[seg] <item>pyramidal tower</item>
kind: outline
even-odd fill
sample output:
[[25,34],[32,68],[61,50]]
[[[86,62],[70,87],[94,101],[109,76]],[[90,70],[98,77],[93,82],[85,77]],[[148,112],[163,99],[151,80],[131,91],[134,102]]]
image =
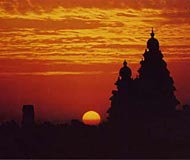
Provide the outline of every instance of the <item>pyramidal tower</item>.
[[115,84],[117,86],[117,90],[112,90],[111,105],[108,111],[107,110],[108,116],[108,121],[113,124],[115,123],[120,125],[124,125],[133,119],[137,119],[133,117],[140,117],[141,115],[145,117],[155,117],[155,115],[165,114],[173,112],[176,110],[176,107],[179,103],[174,93],[175,91],[174,82],[167,67],[167,63],[164,61],[163,57],[164,57],[160,50],[159,41],[155,37],[154,31],[152,27],[152,31],[150,37],[147,42],[147,48],[142,56],[144,57],[142,61],[140,61],[139,76],[135,79],[131,78],[132,73],[130,68],[127,65],[126,61],[123,62],[123,66],[120,70],[118,79]]
[[174,84],[173,78],[170,75],[170,73],[168,69],[167,70],[167,65],[163,58],[163,54],[161,52],[159,48],[159,41],[154,37],[155,35],[152,27],[151,37],[147,42],[147,49],[146,49],[144,54],[143,55],[144,59],[140,62],[141,67],[138,71],[139,73],[137,94],[138,94],[139,102],[141,106],[144,111],[155,112],[168,112],[175,111],[176,107],[179,103],[174,94],[175,89]]
[[131,77],[131,69],[127,66],[127,62],[124,60],[123,66],[120,70],[118,79],[115,84],[117,87],[117,89],[112,91],[111,105],[107,112],[108,114],[108,125],[110,129],[110,133],[112,138],[112,141],[122,147],[125,153],[132,153],[139,152],[139,149],[149,153],[152,148],[152,140],[156,139],[158,143],[162,140],[165,142],[166,138],[162,139],[163,133],[169,133],[168,130],[173,122],[172,118],[176,115],[175,113],[176,107],[179,103],[174,93],[175,91],[174,82],[167,67],[167,63],[164,61],[163,57],[164,57],[160,50],[159,41],[155,37],[154,32],[152,28],[151,36],[147,43],[147,48],[142,56],[144,57],[142,61],[140,61],[139,76],[133,80]]
[[119,72],[119,76],[115,84],[117,86],[117,90],[113,90],[112,93],[112,97],[110,98],[111,102],[111,106],[107,112],[109,114],[108,119],[110,123],[117,125],[124,125],[124,122],[125,124],[128,117],[126,114],[130,113],[129,109],[130,110],[132,95],[131,93],[133,89],[133,81],[131,77],[132,75],[131,69],[127,66],[127,64],[126,59],[123,63],[123,67],[121,68]]

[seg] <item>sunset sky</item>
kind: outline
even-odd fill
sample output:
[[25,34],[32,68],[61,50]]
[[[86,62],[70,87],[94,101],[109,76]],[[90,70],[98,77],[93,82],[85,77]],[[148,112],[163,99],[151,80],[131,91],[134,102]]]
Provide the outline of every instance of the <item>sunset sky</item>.
[[133,78],[138,75],[137,71],[140,66],[139,63],[146,48],[146,42],[150,37],[151,27],[154,27],[155,37],[160,41],[160,48],[168,64],[168,68],[174,80],[177,89],[176,94],[181,104],[190,103],[190,88],[189,84],[190,80],[190,0],[83,0],[0,0],[0,121],[12,119],[21,120],[21,110],[23,104],[35,104],[36,119],[39,121],[49,120],[50,121],[63,121],[75,118],[80,119],[83,113],[89,110],[95,110],[105,119],[107,110],[110,105],[109,98],[113,89],[115,89],[114,83],[118,77],[118,72],[125,58],[133,71]]

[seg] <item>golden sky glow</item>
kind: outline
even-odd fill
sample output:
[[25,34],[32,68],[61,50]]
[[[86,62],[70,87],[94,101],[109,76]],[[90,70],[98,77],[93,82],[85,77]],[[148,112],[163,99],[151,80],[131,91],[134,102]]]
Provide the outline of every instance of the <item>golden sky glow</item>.
[[[139,62],[146,47],[146,42],[150,35],[151,27],[154,27],[155,37],[159,40],[161,48],[166,60],[171,63],[186,62],[190,61],[190,0],[156,0],[158,1],[149,0],[63,0],[0,0],[0,75],[2,83],[10,84],[3,81],[7,78],[15,79],[14,83],[17,83],[18,77],[27,76],[33,77],[36,76],[74,76],[81,75],[82,77],[91,76],[94,81],[93,75],[102,77],[108,72],[113,78],[109,80],[109,84],[113,84],[116,77],[118,68],[124,59],[136,69]],[[18,106],[28,102],[43,105],[43,102],[34,98],[28,100],[23,100],[24,91],[19,98]],[[111,85],[105,93],[102,93],[108,102],[109,97],[108,93],[111,92]],[[6,100],[0,104],[12,106]],[[108,106],[104,106],[104,109],[97,109],[97,111],[104,112]],[[44,105],[55,105],[54,103],[49,103]],[[100,105],[108,105],[107,102]],[[1,95],[6,96],[10,94],[7,90],[7,95]],[[61,102],[56,105],[63,105]],[[72,105],[69,102],[64,104]],[[87,104],[80,103],[81,106]],[[65,79],[61,80],[64,84]],[[134,76],[137,75],[135,70]],[[97,79],[96,85],[99,84]],[[92,96],[96,96],[96,92]],[[16,89],[15,94],[16,92],[20,89]],[[87,103],[92,106],[93,104]]]
[[45,2],[38,0],[0,0],[0,23],[1,21],[0,33],[1,37],[0,44],[1,59],[10,59],[39,60],[50,60],[53,64],[54,62],[67,63],[81,63],[85,64],[92,63],[110,63],[123,60],[124,57],[127,57],[128,61],[134,62],[138,61],[145,47],[147,39],[149,38],[150,28],[155,27],[156,36],[160,41],[162,48],[161,48],[168,60],[178,60],[179,56],[182,58],[189,59],[189,55],[184,55],[183,51],[189,51],[190,37],[190,29],[189,25],[190,21],[189,15],[190,9],[186,7],[189,1],[157,1],[159,2],[141,0],[136,2],[132,1],[124,2],[126,1],[92,1],[88,0],[70,1],[65,2],[58,0],[49,0]]

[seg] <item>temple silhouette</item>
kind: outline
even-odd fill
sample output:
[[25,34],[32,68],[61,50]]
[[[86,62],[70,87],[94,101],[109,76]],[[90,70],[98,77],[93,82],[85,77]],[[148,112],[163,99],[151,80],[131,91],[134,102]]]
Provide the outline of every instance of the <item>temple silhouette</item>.
[[103,122],[97,126],[89,126],[84,124],[78,120],[73,119],[70,124],[54,124],[50,122],[45,122],[39,125],[35,121],[35,113],[33,105],[24,105],[22,109],[22,119],[21,128],[14,120],[1,123],[0,128],[0,158],[88,158],[190,158],[189,148],[190,146],[190,129],[189,125],[190,117],[190,105],[183,105],[183,111],[176,110],[176,106],[180,104],[175,95],[175,90],[174,82],[167,67],[167,63],[163,59],[163,55],[159,48],[159,42],[155,37],[153,29],[147,42],[147,48],[143,54],[143,58],[140,62],[139,74],[136,78],[132,78],[132,72],[125,59],[123,65],[119,71],[118,79],[115,83],[116,89],[112,91],[112,95],[110,98],[111,104],[107,112],[108,114],[107,121]]
[[[127,65],[126,59],[123,63],[123,67],[119,70],[119,76],[115,84],[117,86],[117,90],[112,91],[111,103],[111,107],[107,110],[108,115],[107,119],[110,126],[112,126],[113,132],[121,136],[118,141],[124,142],[124,148],[130,152],[130,153],[134,152],[135,153],[143,151],[144,154],[148,154],[150,151],[155,152],[158,148],[153,147],[160,147],[165,144],[168,135],[167,133],[171,123],[173,123],[170,119],[175,116],[176,110],[176,106],[181,103],[177,99],[174,93],[175,90],[173,78],[171,76],[166,63],[163,58],[164,57],[159,48],[159,41],[154,37],[155,35],[152,27],[151,38],[147,42],[147,48],[143,55],[143,60],[140,61],[139,76],[132,80],[132,74],[131,70]],[[159,144],[153,140],[158,140],[160,144]],[[161,137],[163,133],[165,137]],[[152,145],[153,141],[155,145]]]
[[173,78],[170,76],[170,72],[168,71],[166,62],[163,59],[163,55],[159,49],[159,44],[158,40],[154,37],[154,33],[152,28],[151,37],[147,42],[147,48],[143,55],[143,59],[140,63],[141,66],[138,71],[140,75],[134,79],[131,78],[132,74],[131,69],[127,65],[126,59],[123,63],[123,67],[120,70],[118,79],[115,84],[117,86],[117,90],[112,91],[113,96],[110,98],[111,102],[111,106],[107,112],[109,113],[108,120],[112,123],[117,123],[121,124],[123,121],[126,122],[125,118],[129,117],[130,112],[134,112],[141,114],[149,114],[149,116],[153,115],[164,114],[170,113],[175,111],[176,107],[179,103],[174,93],[175,90]]

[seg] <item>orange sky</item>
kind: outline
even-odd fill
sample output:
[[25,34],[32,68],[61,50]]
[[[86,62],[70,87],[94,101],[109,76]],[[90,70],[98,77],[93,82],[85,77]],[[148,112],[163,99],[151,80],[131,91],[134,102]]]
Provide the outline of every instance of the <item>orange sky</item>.
[[137,70],[140,66],[139,63],[146,46],[146,42],[149,37],[151,27],[154,27],[156,38],[160,41],[161,50],[164,55],[171,73],[174,78],[177,94],[182,103],[190,103],[190,88],[188,84],[190,80],[189,74],[190,70],[188,67],[190,63],[190,0],[126,0],[39,0],[0,0],[0,87],[1,91],[0,96],[0,105],[1,107],[0,120],[11,119],[19,119],[21,115],[21,108],[23,104],[31,103],[35,105],[37,120],[53,120],[60,121],[72,118],[80,118],[85,111],[90,110],[97,110],[104,118],[110,105],[109,98],[111,95],[111,90],[115,88],[113,84],[117,78],[119,68],[120,68],[124,59],[128,61],[129,66],[133,69],[133,77],[137,75]]

